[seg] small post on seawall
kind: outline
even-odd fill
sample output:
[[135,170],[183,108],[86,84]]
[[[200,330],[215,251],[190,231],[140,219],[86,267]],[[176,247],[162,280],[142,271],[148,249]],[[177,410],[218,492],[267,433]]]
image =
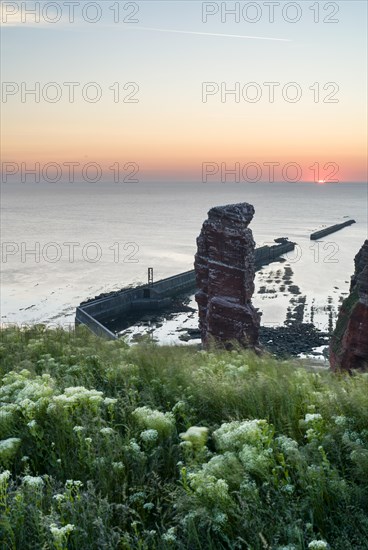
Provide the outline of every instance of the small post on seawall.
[[148,285],[151,286],[152,286],[154,281],[153,278],[153,269],[154,268],[150,267],[148,269]]

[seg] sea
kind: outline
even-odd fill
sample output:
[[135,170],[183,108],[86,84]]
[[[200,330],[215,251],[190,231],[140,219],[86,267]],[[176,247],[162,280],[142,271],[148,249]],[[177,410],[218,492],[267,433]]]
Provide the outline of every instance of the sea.
[[[309,183],[199,183],[190,182],[160,183],[149,182],[133,183],[8,183],[1,183],[1,326],[41,323],[51,326],[73,326],[76,305],[96,295],[147,282],[148,268],[152,268],[155,281],[193,268],[196,240],[210,207],[245,201],[255,206],[255,215],[250,225],[257,246],[273,243],[276,238],[287,237],[296,243],[295,250],[285,255],[281,262],[269,264],[256,274],[253,303],[262,313],[262,324],[277,326],[294,316],[303,322],[312,322],[323,331],[334,323],[341,302],[347,295],[354,266],[354,257],[367,237],[368,217],[368,200],[367,185],[360,183],[323,184]],[[311,232],[354,218],[356,223],[318,241],[310,241]],[[176,342],[166,331],[162,339],[165,343]],[[191,324],[197,324],[195,314]]]

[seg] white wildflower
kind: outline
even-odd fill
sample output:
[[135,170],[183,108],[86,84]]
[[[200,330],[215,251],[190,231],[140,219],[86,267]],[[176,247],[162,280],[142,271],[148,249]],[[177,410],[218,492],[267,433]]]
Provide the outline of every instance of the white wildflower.
[[328,546],[327,542],[320,540],[312,540],[308,545],[308,549],[311,550],[324,550],[328,548]]
[[180,447],[184,449],[192,449],[192,447],[193,447],[191,442],[189,441],[183,441],[180,443]]
[[53,396],[52,401],[48,408],[48,412],[50,412],[55,408],[51,406],[56,404],[66,408],[84,404],[100,404],[103,400],[103,392],[92,389],[93,390],[89,390],[82,386],[73,387],[65,388],[64,393],[56,396]]
[[124,469],[124,464],[121,462],[113,462],[112,465],[113,469],[117,471],[125,470]]
[[0,484],[5,483],[7,482],[11,475],[9,470],[6,470],[0,473]]
[[217,512],[214,517],[213,519],[215,523],[219,525],[223,525],[227,523],[228,517],[227,515],[223,513]]
[[246,471],[250,472],[267,473],[272,461],[270,458],[269,453],[264,451],[262,452],[256,447],[245,444],[239,453],[239,457]]
[[14,417],[13,416],[13,412],[14,408],[9,405],[1,405],[0,422],[1,426],[5,429],[10,425]]
[[169,528],[167,532],[162,535],[162,539],[166,542],[170,542],[174,543],[176,540],[175,532],[175,528],[173,527],[171,528]]
[[335,424],[342,427],[346,426],[347,422],[347,418],[346,417],[341,415],[342,416],[335,416],[334,419]]
[[73,427],[73,432],[78,433],[82,432],[86,429],[82,426],[77,425]]
[[0,457],[4,460],[12,458],[16,452],[21,442],[21,439],[12,437],[7,439],[3,440],[0,441]]
[[317,437],[316,431],[311,428],[309,428],[306,432],[305,438],[309,441],[311,441]]
[[222,424],[220,428],[213,433],[218,449],[231,451],[241,449],[244,444],[249,444],[259,446],[267,439],[267,432],[269,429],[267,422],[264,420],[253,419],[255,420],[237,421]]
[[59,542],[59,543],[63,541],[74,529],[74,525],[70,524],[68,524],[62,527],[59,527],[55,524],[51,524],[50,527],[50,531],[55,541]]
[[44,484],[42,477],[38,476],[33,476],[27,475],[23,477],[23,484],[33,488],[42,488]]
[[30,417],[33,416],[37,408],[37,403],[28,398],[20,400],[19,402],[19,407],[25,415],[26,417]]
[[209,474],[203,470],[198,471],[200,472],[193,473],[189,473],[188,477],[192,488],[196,492],[198,496],[207,498],[217,503],[227,501],[229,500],[228,483],[223,479],[218,479],[213,475]]
[[208,432],[208,428],[204,427],[192,426],[185,432],[180,434],[180,438],[191,443],[195,447],[199,448],[204,447],[207,441]]
[[131,439],[129,443],[129,448],[135,453],[141,453],[141,449],[139,445],[136,441],[135,439]]
[[78,489],[83,487],[83,483],[81,481],[77,480],[67,480],[65,484],[65,488],[67,489],[71,489],[74,488]]
[[298,443],[294,440],[286,436],[283,435],[278,437],[277,436],[276,440],[280,446],[282,451],[287,455],[293,455],[298,452]]
[[143,503],[144,499],[145,501],[146,495],[144,491],[140,491],[136,492],[131,496],[129,500],[132,502],[137,502],[142,501]]
[[345,431],[342,437],[343,442],[345,443],[354,442],[355,444],[362,445],[363,443],[361,438],[360,437],[361,434],[358,433],[354,431]]
[[117,399],[107,397],[107,398],[104,399],[104,404],[108,406],[112,406],[116,404],[117,403]]
[[304,421],[305,423],[314,422],[322,419],[322,418],[321,414],[317,413],[307,413],[305,416]]
[[3,377],[3,383],[0,389],[0,401],[7,407],[11,406],[11,410],[21,410],[25,417],[31,419],[34,415],[35,410],[43,405],[45,401],[47,402],[54,390],[52,386],[52,380],[49,378],[37,377],[31,380],[31,372],[24,370],[19,373],[11,372]]
[[172,409],[172,412],[176,414],[177,413],[179,414],[184,412],[186,408],[186,405],[184,401],[178,401],[174,406]]
[[204,475],[209,476],[207,475],[213,476],[218,479],[222,478],[232,483],[240,483],[241,479],[244,475],[244,470],[236,454],[232,452],[226,452],[223,454],[215,454],[208,462],[203,464],[202,469]]
[[71,387],[65,388],[64,393],[65,395],[72,396],[78,396],[80,395],[89,397],[92,396],[102,396],[103,392],[95,390],[89,390],[87,389],[83,386],[78,386],[74,387]]
[[134,410],[132,414],[138,423],[147,429],[152,429],[157,430],[158,434],[163,436],[171,434],[175,427],[174,415],[171,412],[163,413],[157,410],[153,410],[146,406],[144,407],[140,407]]
[[88,402],[96,403],[100,403],[102,399],[101,396],[97,395],[90,395],[88,399],[90,401]]
[[100,428],[100,433],[104,435],[112,435],[116,432],[111,428],[109,427],[105,427],[101,429]]
[[149,429],[141,432],[140,437],[144,442],[153,442],[157,440],[159,435],[157,430],[153,429]]
[[239,373],[245,373],[249,371],[249,366],[247,365],[243,365],[239,367],[238,370]]

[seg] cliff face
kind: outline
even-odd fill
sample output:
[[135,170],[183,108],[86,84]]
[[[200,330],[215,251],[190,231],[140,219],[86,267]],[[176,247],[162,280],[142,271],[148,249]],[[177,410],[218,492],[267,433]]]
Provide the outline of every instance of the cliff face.
[[355,272],[351,279],[350,291],[350,295],[343,303],[340,310],[335,330],[332,336],[330,344],[330,365],[333,370],[346,370],[351,371],[355,369],[368,370],[368,240],[366,240],[354,260],[355,266]]
[[212,208],[208,213],[208,219],[204,222],[200,235],[197,240],[198,249],[195,258],[196,279],[198,291],[196,297],[199,309],[199,324],[203,345],[207,345],[212,341],[222,344],[227,348],[231,348],[231,341],[236,341],[245,347],[256,347],[258,343],[260,316],[250,302],[254,291],[254,278],[255,274],[254,255],[255,244],[252,233],[248,226],[254,215],[254,209],[252,205],[245,203],[235,204]]

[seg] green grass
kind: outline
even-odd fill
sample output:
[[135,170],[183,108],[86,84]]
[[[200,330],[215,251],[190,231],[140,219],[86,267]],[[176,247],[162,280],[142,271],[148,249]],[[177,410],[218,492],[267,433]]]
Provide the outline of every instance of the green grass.
[[109,342],[98,339],[82,328],[73,333],[36,326],[29,330],[9,329],[1,331],[0,444],[0,547],[6,549],[211,549],[319,549],[343,550],[368,549],[368,375],[338,376],[329,372],[308,370],[300,362],[279,362],[267,356],[259,357],[244,351],[206,353],[190,347],[158,347],[148,342],[130,348],[123,341]]

